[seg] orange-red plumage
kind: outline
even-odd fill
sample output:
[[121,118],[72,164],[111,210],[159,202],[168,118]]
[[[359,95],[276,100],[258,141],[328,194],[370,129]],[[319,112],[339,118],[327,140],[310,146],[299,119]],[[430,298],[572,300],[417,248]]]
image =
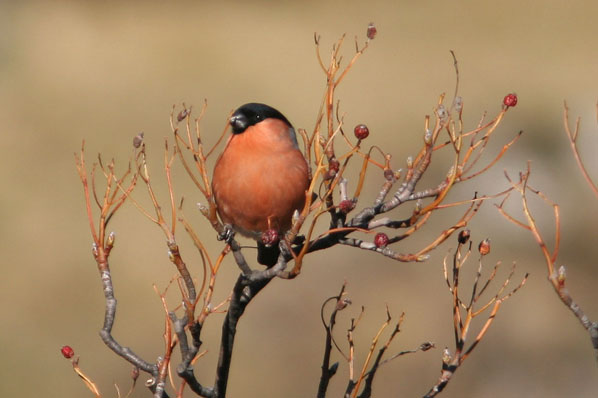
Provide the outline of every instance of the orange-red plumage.
[[216,162],[212,183],[214,195],[220,217],[223,222],[233,225],[234,230],[258,240],[265,230],[274,229],[283,234],[291,227],[293,213],[297,210],[301,211],[305,202],[305,194],[309,184],[307,163],[297,144],[293,128],[279,112],[263,104],[248,104],[238,109],[230,120],[234,130],[222,154]]

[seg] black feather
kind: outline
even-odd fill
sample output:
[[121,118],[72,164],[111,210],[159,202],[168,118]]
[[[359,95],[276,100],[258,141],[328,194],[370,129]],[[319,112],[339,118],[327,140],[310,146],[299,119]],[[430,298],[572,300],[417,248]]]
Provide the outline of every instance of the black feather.
[[265,104],[259,103],[247,103],[238,108],[231,117],[230,122],[234,134],[239,134],[244,132],[249,127],[269,118],[277,119],[283,121],[291,127],[292,127],[291,123],[288,120],[281,112]]
[[257,241],[258,247],[257,261],[261,264],[270,267],[274,266],[277,262],[280,254],[280,250],[278,244],[270,246],[266,246],[261,242]]

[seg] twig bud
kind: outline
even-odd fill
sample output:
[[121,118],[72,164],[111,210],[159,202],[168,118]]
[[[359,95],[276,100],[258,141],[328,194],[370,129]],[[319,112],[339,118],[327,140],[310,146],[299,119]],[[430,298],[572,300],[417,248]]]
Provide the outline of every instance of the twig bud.
[[337,371],[339,366],[339,362],[335,362],[329,369],[329,374],[332,375],[336,374]]
[[437,117],[442,120],[444,121],[448,116],[448,113],[444,105],[440,104],[437,108],[436,111]]
[[139,373],[139,368],[137,366],[133,366],[132,370],[131,371],[131,378],[135,381],[139,377],[140,371]]
[[292,216],[292,223],[293,225],[297,222],[299,221],[301,215],[298,209],[295,209]]
[[447,346],[443,351],[442,358],[443,363],[444,365],[448,365],[452,360],[452,356]]
[[430,349],[435,347],[435,344],[432,342],[425,342],[421,344],[419,348],[422,351],[426,351],[430,350]]
[[557,280],[559,287],[563,287],[565,285],[566,277],[566,270],[564,265],[562,265],[558,268],[557,275]]
[[431,130],[430,129],[426,129],[426,131],[424,135],[424,143],[427,145],[431,145],[432,143],[433,134]]
[[423,203],[421,199],[418,199],[416,202],[414,210],[414,214],[418,214],[420,213],[422,209]]
[[180,111],[177,116],[177,121],[180,122],[182,121],[188,116],[189,112],[187,109],[184,109]]
[[74,351],[70,346],[66,345],[61,348],[61,352],[63,356],[67,359],[71,359],[74,355]]
[[455,167],[453,166],[451,166],[448,171],[447,174],[446,178],[449,179],[451,179],[455,173]]
[[456,96],[454,100],[454,102],[455,110],[460,113],[463,107],[463,100],[461,96]]
[[406,160],[407,166],[408,168],[412,168],[413,166],[413,158],[412,156],[408,156]]
[[107,241],[107,246],[110,250],[114,245],[115,241],[115,232],[113,231],[109,233]]
[[347,307],[347,306],[352,304],[352,302],[350,298],[342,298],[337,301],[337,305],[336,307],[337,311],[340,311]]
[[463,229],[465,230],[461,230],[458,236],[458,242],[461,244],[466,244],[470,237],[470,230],[468,229]]
[[144,134],[144,132],[141,132],[135,136],[133,140],[133,144],[134,148],[139,148],[143,142]]
[[196,204],[199,210],[202,214],[203,215],[207,217],[209,216],[209,209],[207,206],[203,204],[198,202],[197,204]]
[[424,262],[428,260],[429,260],[430,256],[429,254],[421,254],[423,255],[419,255],[416,259],[417,262]]
[[490,239],[487,238],[480,242],[480,243],[478,247],[479,253],[483,256],[484,256],[490,253]]

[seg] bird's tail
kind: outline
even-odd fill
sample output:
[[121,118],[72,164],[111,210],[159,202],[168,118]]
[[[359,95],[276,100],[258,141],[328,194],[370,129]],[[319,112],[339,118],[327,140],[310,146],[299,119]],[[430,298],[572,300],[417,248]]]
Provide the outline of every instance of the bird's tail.
[[270,267],[274,266],[277,262],[280,254],[280,250],[278,244],[270,245],[272,246],[267,246],[261,242],[257,242],[258,249],[257,256],[257,261],[261,264]]

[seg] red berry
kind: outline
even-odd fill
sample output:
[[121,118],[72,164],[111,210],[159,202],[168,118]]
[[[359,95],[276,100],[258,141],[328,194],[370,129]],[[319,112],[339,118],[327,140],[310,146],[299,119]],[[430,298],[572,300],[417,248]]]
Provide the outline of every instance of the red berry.
[[67,359],[69,359],[73,357],[74,355],[74,351],[70,346],[66,345],[61,348],[61,352],[63,356]]
[[391,169],[387,168],[385,169],[384,170],[384,176],[386,180],[391,181],[395,178],[395,174]]
[[333,158],[329,160],[328,171],[324,178],[328,180],[334,178],[337,174],[340,168],[340,164],[336,158]]
[[388,236],[384,233],[378,233],[375,235],[374,242],[377,248],[382,248],[387,246],[389,241],[389,240]]
[[273,229],[269,229],[265,231],[264,231],[261,236],[261,240],[263,244],[269,247],[274,245],[278,243],[279,241],[279,235],[277,230]]
[[370,22],[367,28],[367,38],[371,40],[373,40],[375,37],[377,33],[377,30],[373,22]]
[[338,160],[335,159],[337,158],[334,158],[329,161],[329,170],[335,172],[335,173],[339,171],[340,167],[340,164]]
[[356,137],[360,140],[367,138],[369,134],[369,130],[367,126],[363,124],[358,124],[354,129],[354,133]]
[[506,95],[503,100],[504,105],[508,107],[512,107],[516,106],[518,99],[516,94],[512,93]]
[[460,244],[464,244],[469,240],[470,236],[470,231],[469,229],[465,229],[461,231],[460,232],[458,236],[458,241]]
[[482,241],[481,241],[478,247],[479,251],[482,256],[487,255],[490,251],[490,238],[489,240],[488,238]]
[[354,204],[353,200],[347,200],[344,200],[339,203],[338,207],[341,212],[345,214],[349,213],[355,206],[355,202]]
[[131,373],[131,377],[135,382],[139,376],[139,368],[137,366],[133,366]]

